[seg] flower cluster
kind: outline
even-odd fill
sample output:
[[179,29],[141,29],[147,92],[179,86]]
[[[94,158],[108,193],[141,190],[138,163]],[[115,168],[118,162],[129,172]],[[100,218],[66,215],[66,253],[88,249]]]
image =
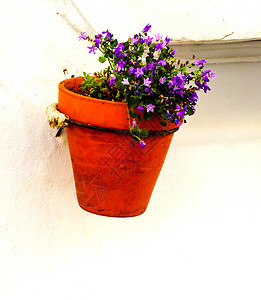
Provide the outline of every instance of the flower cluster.
[[[82,32],[78,40],[87,40],[92,43],[88,48],[90,53],[95,53],[98,49],[102,55],[98,58],[101,63],[108,61],[109,67],[105,69],[106,77],[106,83],[113,89],[118,90],[114,101],[125,101],[128,107],[130,131],[132,135],[133,139],[131,143],[134,147],[134,140],[139,141],[141,148],[146,147],[143,138],[147,136],[148,132],[145,128],[139,128],[136,122],[145,119],[150,119],[157,115],[161,116],[160,124],[165,127],[168,122],[174,123],[178,126],[184,121],[185,116],[194,114],[196,105],[198,100],[198,91],[202,89],[205,93],[211,89],[208,85],[211,78],[216,78],[215,73],[210,70],[204,70],[205,60],[196,60],[194,54],[191,62],[187,61],[183,63],[176,58],[176,51],[169,46],[171,40],[168,36],[164,37],[159,34],[155,35],[148,35],[152,26],[148,23],[140,33],[136,34],[125,42],[119,43],[108,30],[97,35],[92,39]],[[83,89],[88,90],[90,77],[83,82]]]

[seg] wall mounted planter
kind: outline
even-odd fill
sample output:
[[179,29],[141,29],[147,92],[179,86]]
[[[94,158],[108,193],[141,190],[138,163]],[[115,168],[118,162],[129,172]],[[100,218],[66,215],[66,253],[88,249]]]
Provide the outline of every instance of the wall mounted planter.
[[[145,140],[147,145],[143,150],[138,145],[130,146],[131,138],[128,134],[96,130],[70,124],[67,130],[67,134],[78,201],[80,207],[89,212],[101,215],[115,217],[128,217],[140,215],[146,210],[154,187],[164,162],[173,134],[161,135],[150,135]],[[59,85],[59,92],[58,107],[60,111],[76,122],[112,129],[129,130],[127,108],[125,103],[114,102],[96,99],[80,95],[70,90],[81,83],[82,77],[62,81]],[[162,127],[156,118],[152,120],[142,122],[149,131],[157,131],[179,129],[174,124],[170,124],[166,127]]]

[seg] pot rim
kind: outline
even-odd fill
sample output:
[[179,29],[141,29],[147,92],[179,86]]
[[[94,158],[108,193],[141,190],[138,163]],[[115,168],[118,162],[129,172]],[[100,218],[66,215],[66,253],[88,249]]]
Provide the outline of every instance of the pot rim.
[[[105,100],[82,95],[76,93],[70,90],[64,85],[69,84],[76,86],[79,85],[83,77],[74,77],[72,78],[66,79],[60,82],[58,86],[59,91],[58,104],[59,110],[74,121],[95,126],[111,128],[116,128],[122,130],[129,130],[128,115],[128,110],[127,103]],[[154,118],[150,120],[142,120],[142,122],[137,122],[138,126],[146,128],[147,130],[158,131],[173,129],[182,125],[176,125],[173,123],[169,123],[165,128],[159,123],[160,115],[155,114]],[[70,100],[74,98],[74,102]]]

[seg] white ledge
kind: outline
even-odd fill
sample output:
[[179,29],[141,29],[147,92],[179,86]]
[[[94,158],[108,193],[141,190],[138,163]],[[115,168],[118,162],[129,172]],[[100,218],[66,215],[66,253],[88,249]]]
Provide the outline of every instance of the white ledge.
[[248,62],[256,62],[261,61],[261,39],[254,39],[252,40],[223,40],[201,41],[172,41],[171,47],[177,51],[177,57],[183,61],[188,59],[190,61],[194,52],[197,59],[205,59],[209,63],[225,63]]

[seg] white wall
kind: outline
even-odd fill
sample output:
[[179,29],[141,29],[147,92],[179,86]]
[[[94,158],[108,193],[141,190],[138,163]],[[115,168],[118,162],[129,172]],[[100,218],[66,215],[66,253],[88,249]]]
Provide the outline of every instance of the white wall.
[[[260,61],[216,64],[207,66],[217,72],[218,77],[212,85],[212,92],[201,97],[197,113],[176,134],[147,211],[144,215],[135,218],[119,219],[96,216],[83,211],[77,205],[66,137],[55,138],[55,130],[49,128],[45,114],[46,106],[57,100],[57,84],[64,79],[63,69],[67,68],[70,74],[80,75],[83,70],[94,71],[100,65],[87,53],[85,44],[78,42],[76,30],[83,21],[69,15],[68,8],[64,8],[62,1],[41,0],[1,1],[1,37],[0,126],[1,130],[0,183],[0,299],[147,299],[151,298],[188,300],[193,299],[260,299],[260,274],[261,262],[260,227],[261,199],[260,176],[261,162],[260,158],[261,142]],[[252,2],[237,2],[236,10],[230,10],[235,1],[165,1],[160,4],[155,1],[100,1],[93,2],[74,1],[97,32],[109,26],[122,36],[140,29],[149,21],[157,32],[176,33],[176,39],[218,39],[234,30],[236,38],[260,38],[260,4]],[[116,11],[116,3],[121,9],[120,13]],[[96,9],[102,4],[103,10]]]
[[[127,38],[129,34],[133,34],[137,31],[144,27],[144,24],[151,23],[156,31],[168,34],[176,40],[211,40],[224,38],[227,34],[229,39],[260,38],[261,32],[261,22],[260,18],[261,2],[254,0],[245,1],[219,0],[166,0],[162,1],[154,0],[143,0],[135,1],[123,0],[119,1],[115,0],[108,1],[98,0],[91,2],[84,0],[73,0],[78,8],[83,11],[85,16],[95,29],[99,31],[109,28],[119,36]],[[57,10],[66,14],[69,10],[76,22],[77,18],[76,14],[73,14],[70,0],[66,0],[65,8],[61,4],[57,5]],[[77,22],[81,22],[79,17]]]

